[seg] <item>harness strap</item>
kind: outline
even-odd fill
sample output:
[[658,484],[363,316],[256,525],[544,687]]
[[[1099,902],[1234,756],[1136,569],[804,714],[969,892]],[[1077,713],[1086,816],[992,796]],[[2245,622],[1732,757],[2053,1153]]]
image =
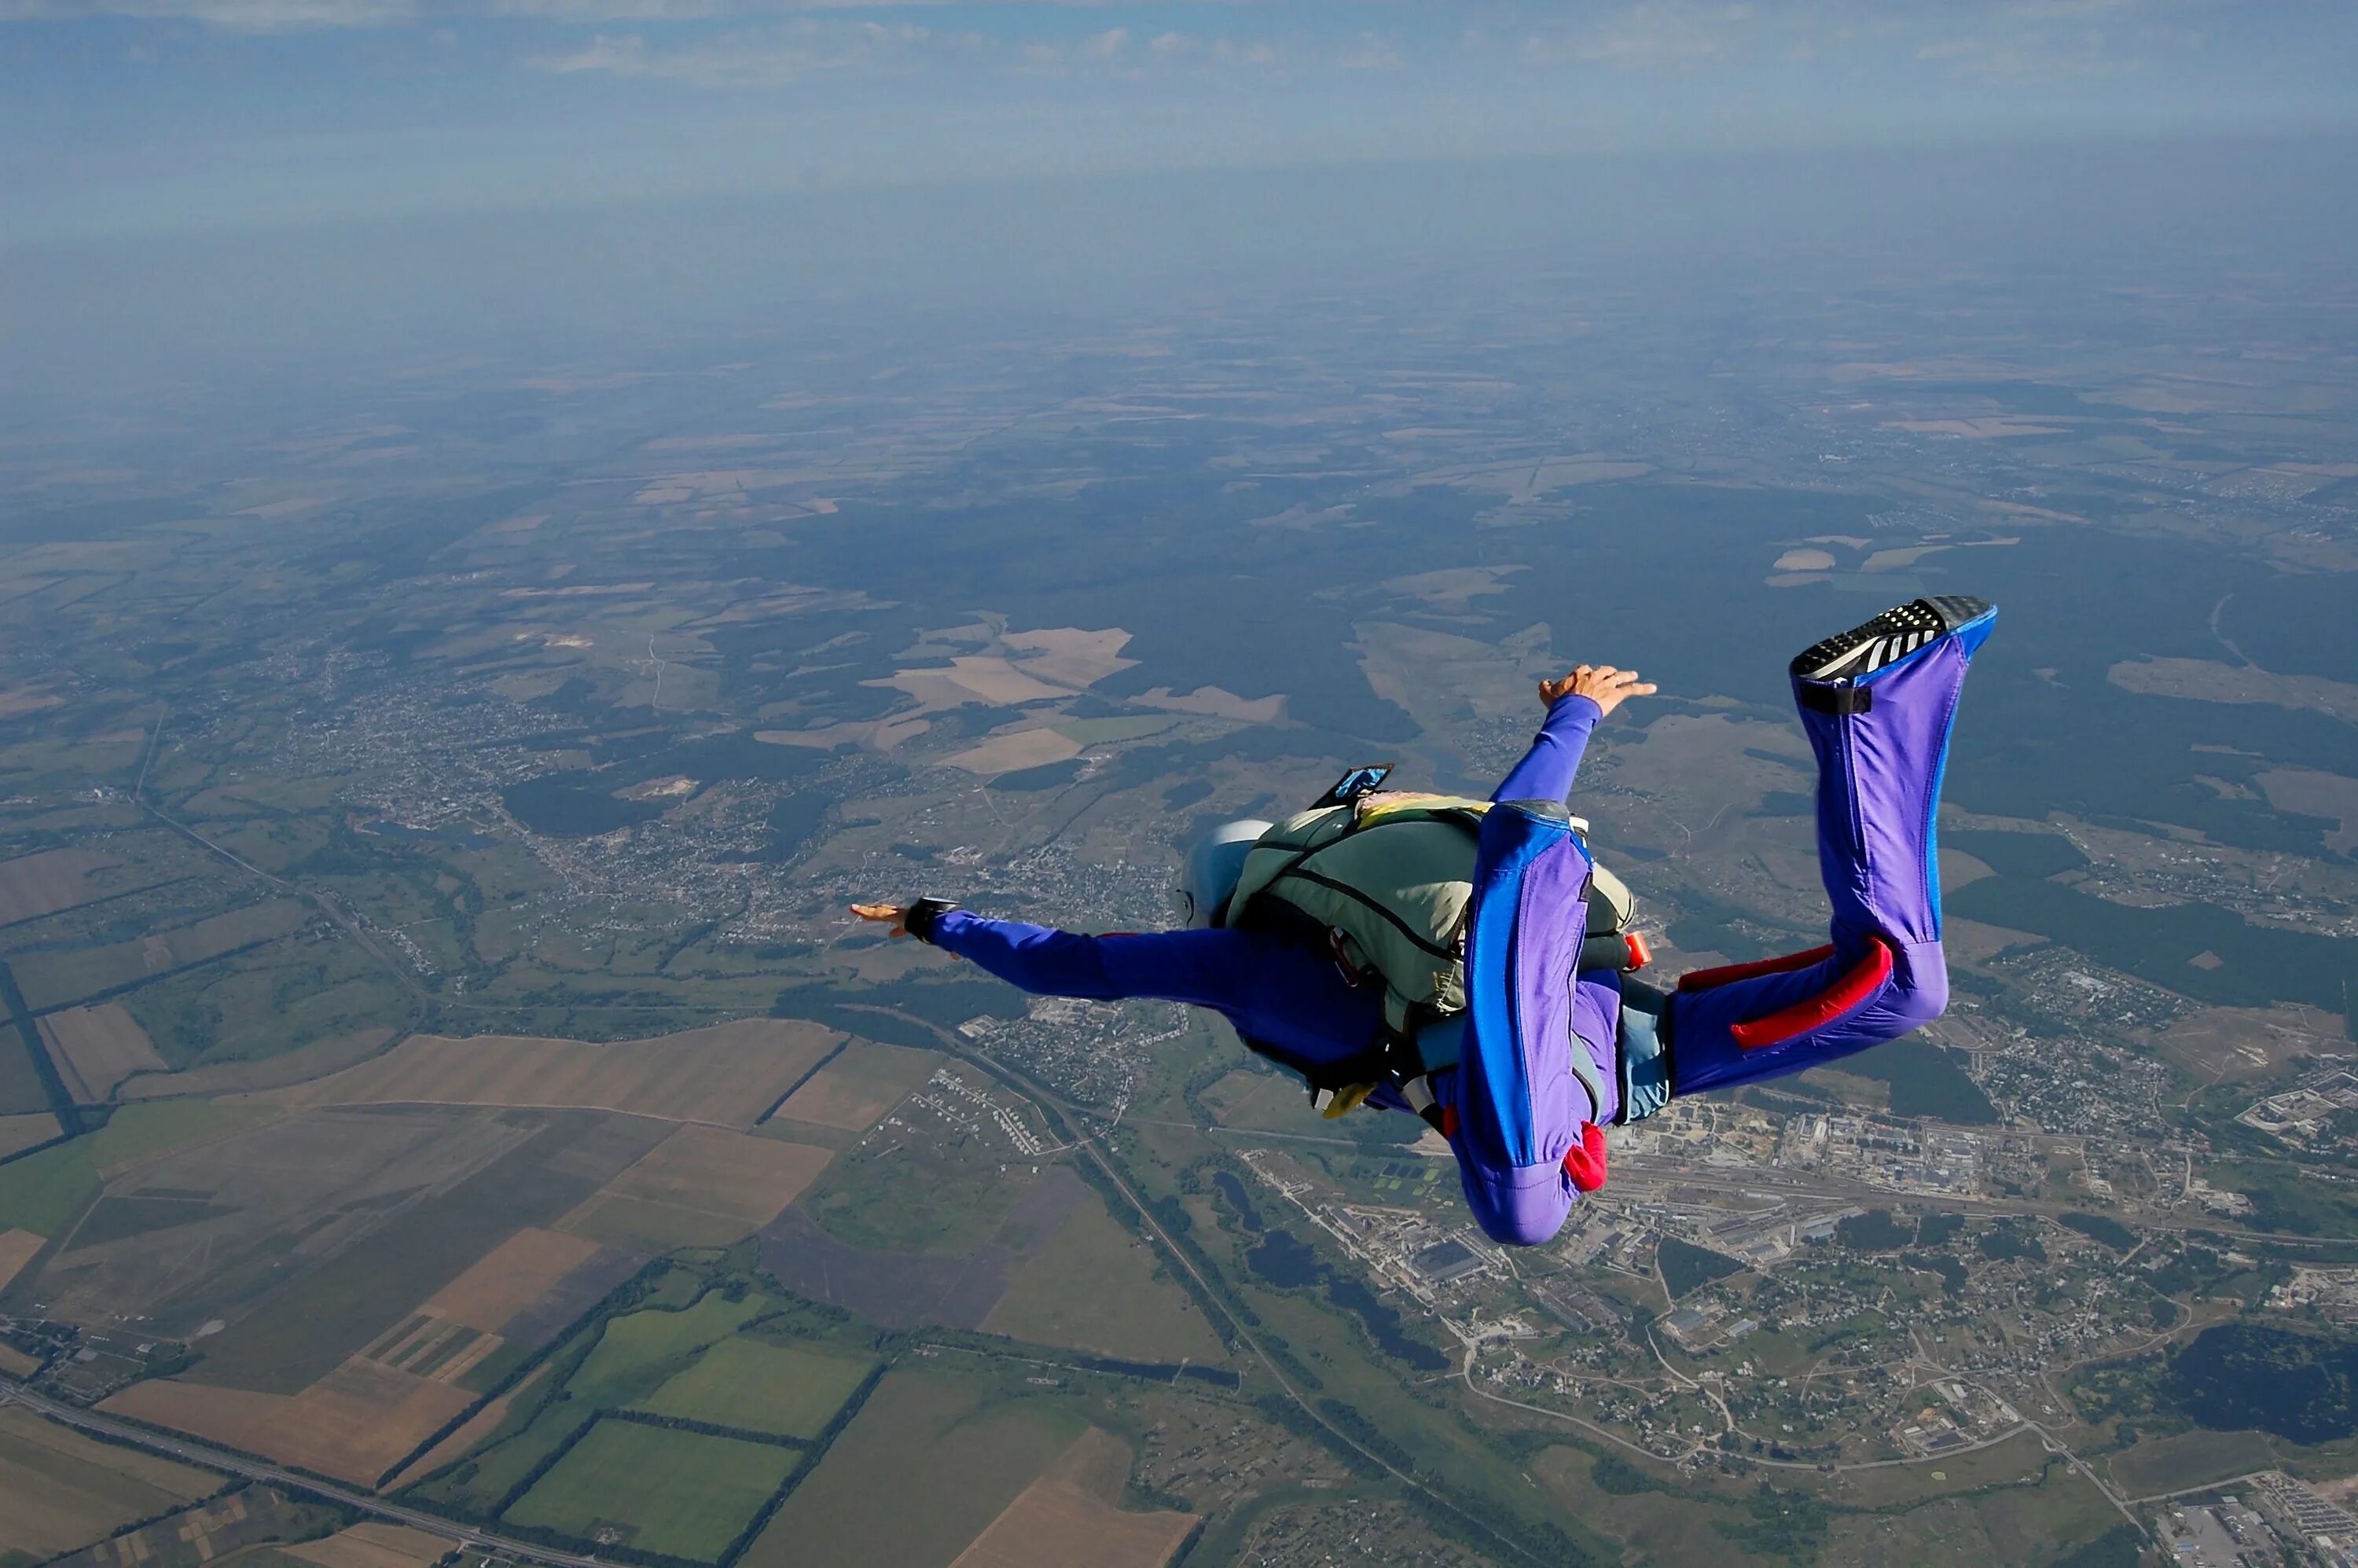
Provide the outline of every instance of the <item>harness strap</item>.
[[1872,687],[1857,685],[1830,686],[1812,682],[1796,682],[1797,704],[1805,709],[1837,716],[1863,714],[1873,710]]

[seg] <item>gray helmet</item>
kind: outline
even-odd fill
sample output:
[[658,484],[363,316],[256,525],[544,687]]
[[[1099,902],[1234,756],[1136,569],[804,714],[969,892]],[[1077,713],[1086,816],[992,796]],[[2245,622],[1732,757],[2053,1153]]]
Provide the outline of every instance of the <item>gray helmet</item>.
[[1180,923],[1192,929],[1217,926],[1238,885],[1246,859],[1254,842],[1273,826],[1269,822],[1256,819],[1241,819],[1218,825],[1190,849],[1174,889],[1174,903]]

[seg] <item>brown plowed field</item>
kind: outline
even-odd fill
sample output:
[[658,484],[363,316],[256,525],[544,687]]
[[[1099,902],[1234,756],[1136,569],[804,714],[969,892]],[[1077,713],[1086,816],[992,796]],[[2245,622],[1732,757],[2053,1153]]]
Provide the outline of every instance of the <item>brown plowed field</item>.
[[38,1026],[67,1091],[78,1104],[99,1104],[106,1101],[116,1086],[137,1072],[165,1072],[168,1066],[136,1021],[120,1003],[109,1002],[91,1007],[70,1008],[41,1019]]
[[354,1357],[293,1397],[165,1379],[137,1384],[103,1402],[102,1410],[170,1428],[362,1486],[373,1486],[383,1473],[475,1400],[471,1393]]
[[517,1232],[430,1299],[422,1311],[491,1334],[497,1334],[513,1316],[536,1303],[575,1269],[601,1250],[597,1243],[552,1230],[535,1227]]
[[795,1092],[777,1111],[779,1117],[850,1131],[865,1131],[944,1060],[937,1053],[856,1040]]
[[1195,1523],[1197,1515],[1174,1511],[1129,1513],[1109,1499],[1118,1498],[1130,1468],[1130,1453],[1119,1438],[1092,1427],[1048,1471],[1019,1495],[954,1562],[951,1568],[1163,1568]]
[[834,1045],[840,1036],[807,1022],[755,1018],[656,1038],[601,1044],[564,1039],[490,1035],[470,1038],[418,1035],[375,1059],[327,1078],[283,1091],[283,1102],[292,1105],[416,1103],[594,1108],[731,1127],[750,1127]]

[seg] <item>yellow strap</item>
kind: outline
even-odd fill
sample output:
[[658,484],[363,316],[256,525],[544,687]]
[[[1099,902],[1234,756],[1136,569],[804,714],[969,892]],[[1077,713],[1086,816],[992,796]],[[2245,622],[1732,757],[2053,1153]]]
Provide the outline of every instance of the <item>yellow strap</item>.
[[1336,1088],[1329,1103],[1322,1109],[1322,1116],[1327,1119],[1336,1119],[1347,1114],[1367,1099],[1376,1086],[1372,1084],[1357,1084]]

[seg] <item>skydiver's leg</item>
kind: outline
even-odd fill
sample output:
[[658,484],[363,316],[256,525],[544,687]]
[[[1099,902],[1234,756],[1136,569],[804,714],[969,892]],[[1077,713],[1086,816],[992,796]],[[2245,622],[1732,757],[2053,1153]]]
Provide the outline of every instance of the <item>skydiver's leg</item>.
[[1970,660],[1994,623],[1995,611],[1980,600],[1918,600],[1795,659],[1792,681],[1803,725],[1820,763],[1817,812],[1822,874],[1833,909],[1830,947],[1784,958],[1688,975],[1659,1011],[1670,1092],[1684,1094],[1795,1072],[1903,1035],[1942,1012],[1949,994],[1941,931],[1935,822],[1951,727]]

